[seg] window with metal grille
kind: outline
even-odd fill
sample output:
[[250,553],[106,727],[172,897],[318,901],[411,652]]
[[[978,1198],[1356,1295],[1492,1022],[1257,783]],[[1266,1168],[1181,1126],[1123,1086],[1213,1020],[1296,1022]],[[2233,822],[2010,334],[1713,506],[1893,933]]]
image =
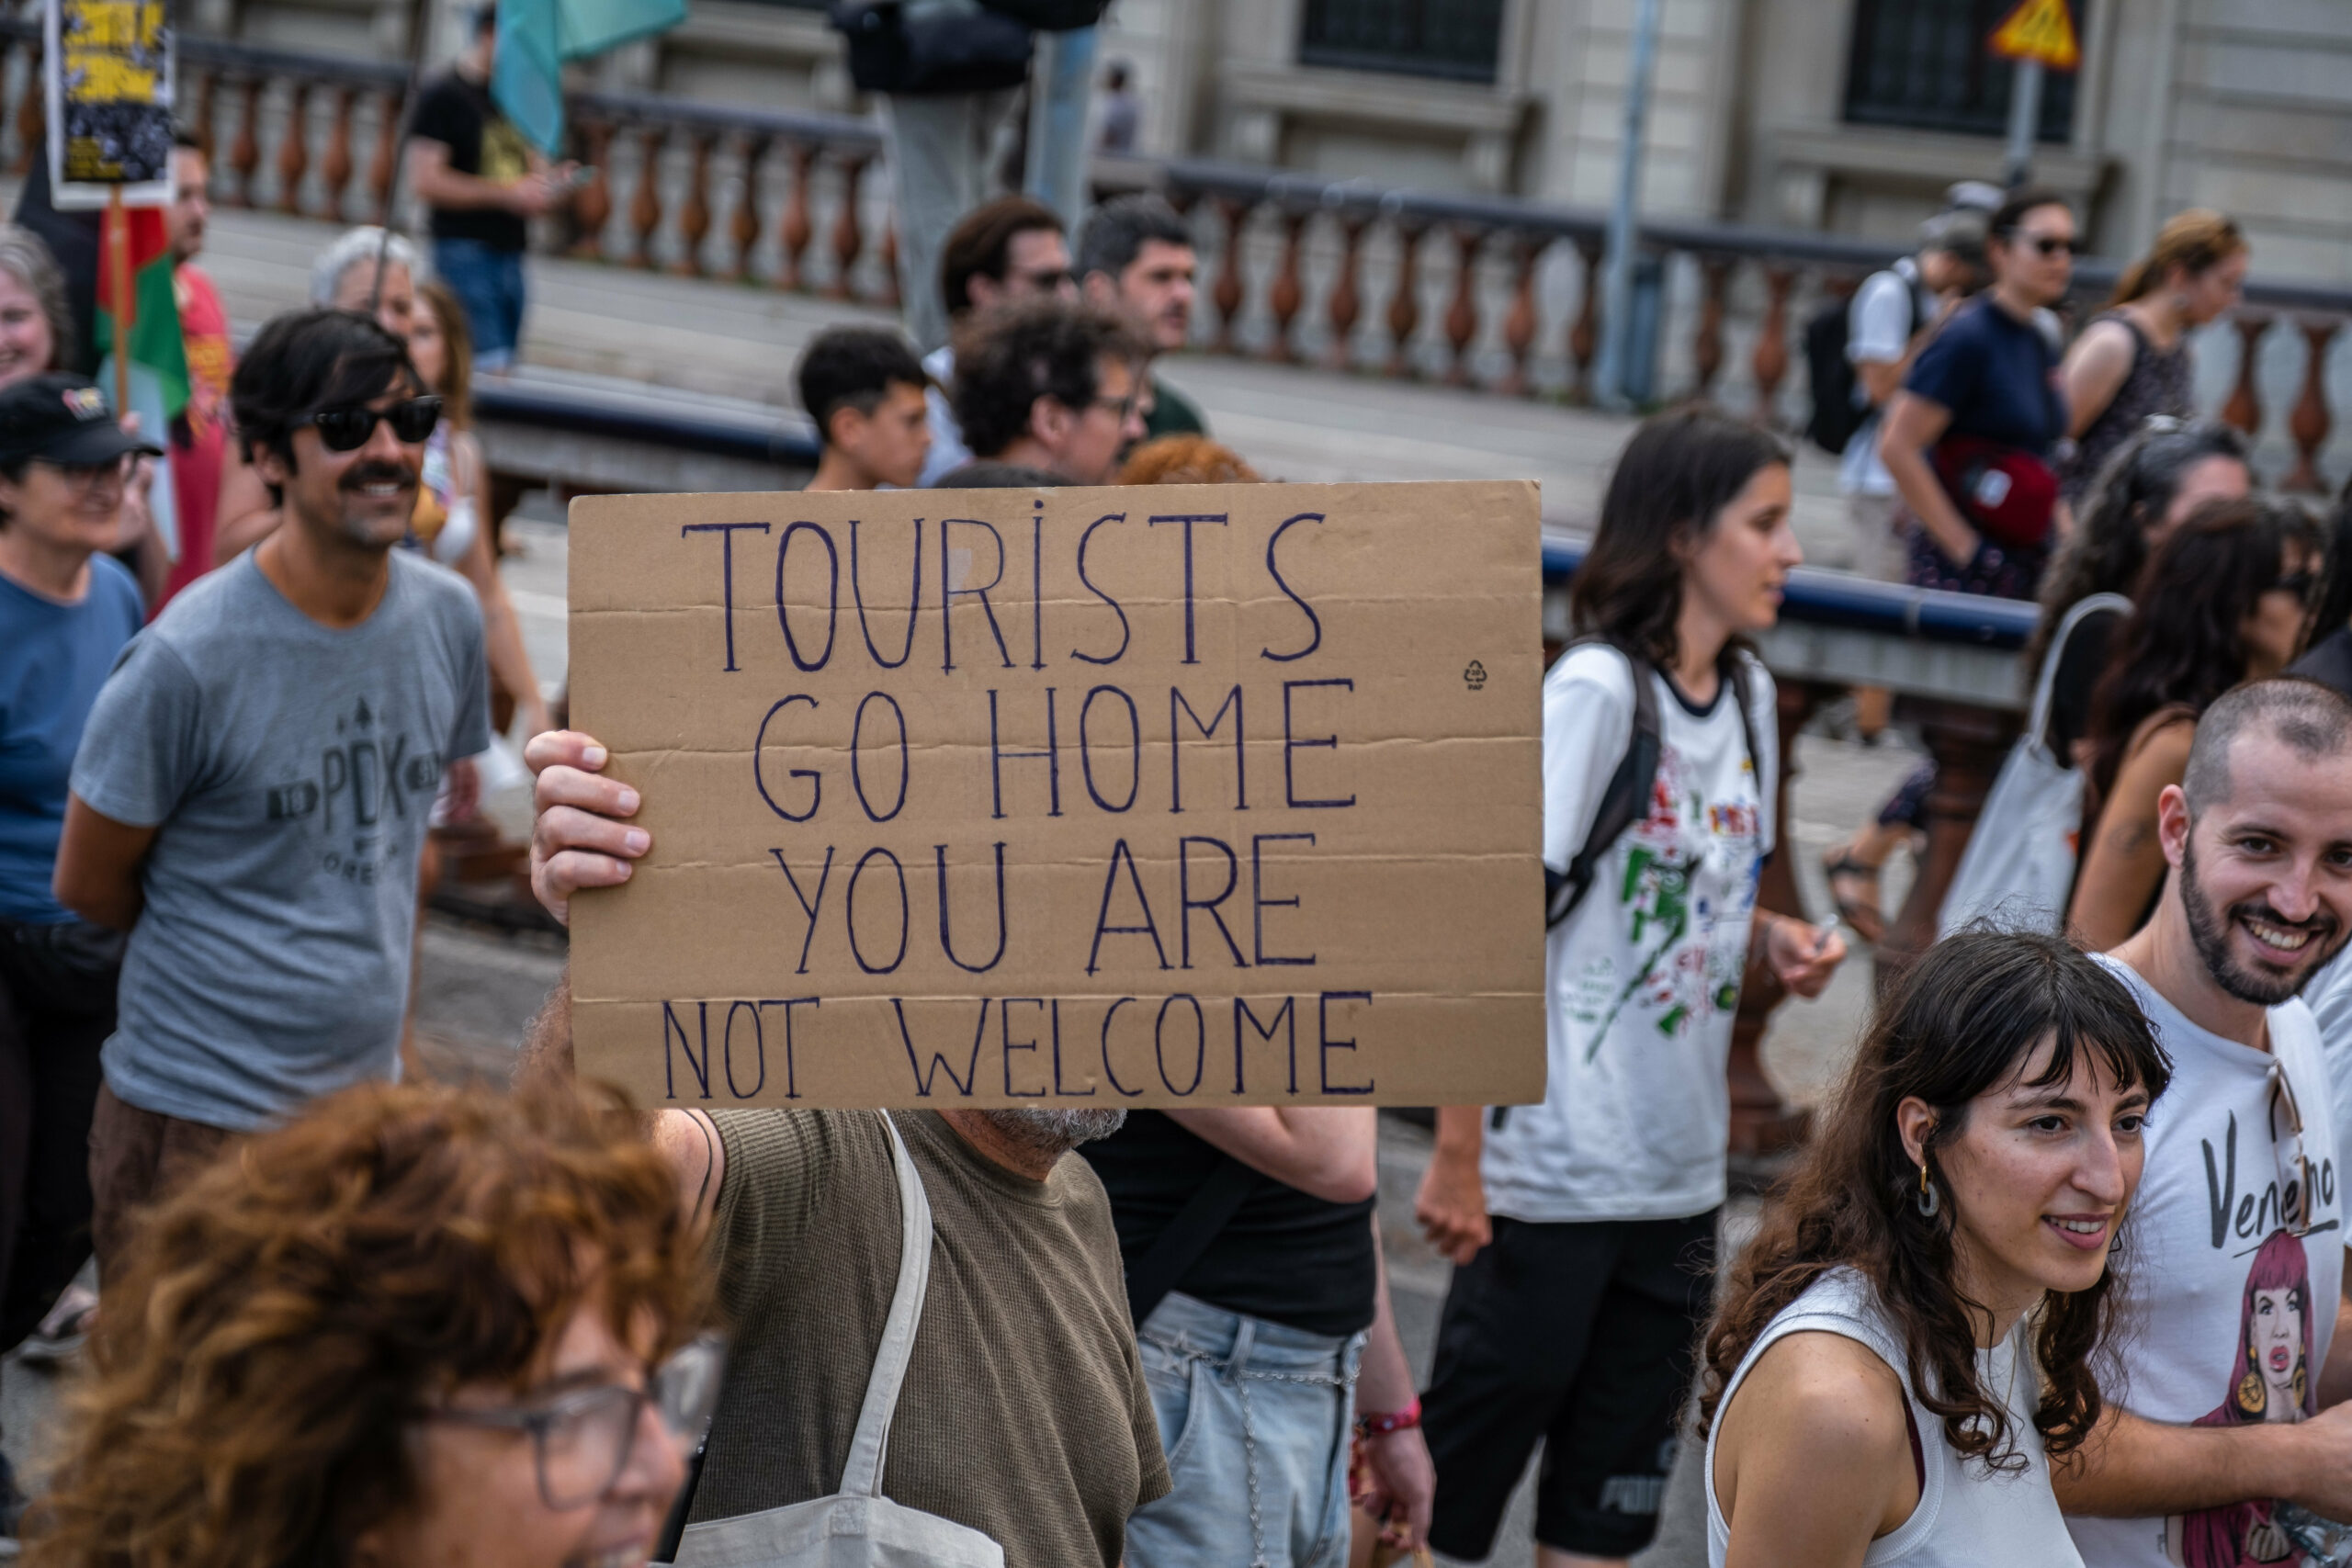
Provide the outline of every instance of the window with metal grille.
[[[1989,52],[1988,39],[2016,4],[2016,0],[1855,0],[1856,15],[1843,118],[1850,122],[1992,136],[2006,134],[2014,67]],[[2071,134],[2076,77],[2054,72],[2044,74],[2038,135],[2043,141],[2065,141]],[[2078,34],[2083,21],[2084,0],[2071,0]]]
[[1392,73],[1484,83],[1496,80],[1505,0],[1305,0],[1298,59],[1302,64]]

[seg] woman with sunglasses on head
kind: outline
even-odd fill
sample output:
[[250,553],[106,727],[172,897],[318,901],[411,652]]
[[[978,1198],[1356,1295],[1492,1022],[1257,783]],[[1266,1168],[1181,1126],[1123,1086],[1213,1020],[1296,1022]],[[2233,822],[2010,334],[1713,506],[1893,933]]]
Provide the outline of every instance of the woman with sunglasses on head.
[[2081,863],[2068,909],[2068,927],[2095,952],[2113,949],[2144,925],[2165,884],[2165,863],[2157,832],[2159,795],[2182,782],[2199,716],[2216,698],[2241,682],[2268,679],[2283,671],[2304,647],[2324,551],[2320,531],[2299,505],[2273,498],[2210,502],[2188,517],[2155,551],[2138,582],[2133,611],[2117,633],[2092,702]]
[[652,1554],[718,1393],[721,1356],[705,1330],[707,1287],[670,1169],[616,1106],[587,1107],[563,1090],[506,1095],[426,1086],[367,1086],[344,1091],[198,1173],[143,1222],[120,1285],[144,1310],[107,1314],[93,1338],[91,1379],[71,1409],[50,1494],[37,1506],[24,1551],[27,1568],[232,1568],[309,1564],[350,1568],[570,1568],[644,1563]]
[[1736,1261],[1707,1340],[1702,1402],[1711,1568],[1811,1568],[1814,1564],[2079,1564],[2052,1488],[2050,1460],[2078,1450],[2108,1408],[2120,1235],[2143,1167],[2143,1122],[2169,1081],[2171,1066],[2125,984],[2059,937],[1970,930],[1928,950],[1873,1021],[1825,1123],[1764,1211],[1757,1235]]
[[2248,243],[2235,222],[2218,212],[2198,209],[2177,213],[2159,231],[2148,254],[2132,264],[2120,278],[2108,310],[2093,320],[2068,348],[2062,368],[2075,451],[2059,466],[2061,494],[2070,505],[2078,505],[2109,458],[2153,414],[2185,420],[2191,412],[2191,362],[2187,335],[2233,309],[2242,294],[2249,256]]
[[[40,1353],[65,1348],[83,1303],[59,1304],[55,1334],[39,1329],[87,1257],[91,1200],[85,1147],[99,1079],[99,1049],[113,1028],[122,940],[64,908],[51,890],[73,761],[101,685],[144,618],[139,588],[112,554],[123,533],[130,464],[148,448],[108,417],[99,389],[77,377],[42,373],[0,387],[0,1354],[28,1341]],[[0,1459],[0,1542],[13,1537],[17,1495],[5,1459]]]

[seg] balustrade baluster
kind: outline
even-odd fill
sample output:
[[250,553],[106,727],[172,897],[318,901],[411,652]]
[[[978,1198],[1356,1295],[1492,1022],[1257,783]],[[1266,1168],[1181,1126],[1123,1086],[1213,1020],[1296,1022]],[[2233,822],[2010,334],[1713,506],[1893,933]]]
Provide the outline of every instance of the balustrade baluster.
[[1767,306],[1751,361],[1757,393],[1756,420],[1770,428],[1779,423],[1775,397],[1791,362],[1787,340],[1787,303],[1798,274],[1792,266],[1766,265]]
[[1351,216],[1340,219],[1343,250],[1326,310],[1332,335],[1324,358],[1329,368],[1344,371],[1352,368],[1352,332],[1363,309],[1359,282],[1361,239],[1369,220],[1362,217]]
[[2222,421],[2250,437],[2259,437],[2262,412],[2256,381],[2259,343],[2274,320],[2269,312],[2240,310],[2232,320],[2240,340],[2241,355],[2235,385],[2221,414]]
[[243,101],[238,130],[231,147],[230,164],[236,180],[232,198],[235,206],[249,208],[254,205],[254,177],[260,164],[259,115],[265,82],[257,76],[248,76],[238,84]]
[[600,259],[603,254],[605,230],[614,209],[607,165],[615,130],[607,121],[582,118],[581,128],[586,153],[587,178],[572,199],[574,229],[572,254],[589,259]]
[[864,232],[859,204],[859,188],[864,173],[875,155],[871,152],[853,151],[841,159],[842,179],[839,208],[836,213],[831,240],[836,264],[833,280],[826,291],[827,297],[839,299],[853,299],[853,271],[864,246]]
[[1212,291],[1212,299],[1219,314],[1213,347],[1219,353],[1235,353],[1237,325],[1244,293],[1242,266],[1243,230],[1249,209],[1248,204],[1234,197],[1218,197],[1215,203],[1225,223],[1225,238],[1218,276]]
[[790,147],[792,170],[789,191],[779,223],[779,268],[775,282],[778,288],[797,292],[805,288],[801,259],[814,233],[810,209],[810,187],[818,149],[813,143],[797,142]]
[[750,134],[742,145],[741,195],[730,219],[729,235],[736,250],[731,276],[740,283],[752,281],[752,257],[762,229],[758,208],[762,167],[771,141],[765,135]]
[[1287,210],[1282,213],[1284,240],[1280,264],[1269,292],[1269,305],[1275,329],[1264,353],[1267,359],[1283,363],[1295,362],[1297,357],[1291,337],[1292,326],[1305,298],[1300,273],[1302,242],[1309,214],[1303,210]]
[[1702,278],[1701,305],[1693,344],[1694,398],[1708,397],[1724,355],[1723,330],[1727,288],[1736,263],[1734,257],[1705,254],[1697,258]]
[[376,96],[376,141],[369,162],[366,184],[369,201],[368,218],[380,222],[390,222],[394,215],[389,211],[399,150],[403,95],[399,88],[386,90]]
[[199,70],[192,73],[187,92],[188,111],[187,118],[209,169],[215,155],[216,140],[213,102],[217,78],[211,70]]
[[276,209],[288,214],[300,213],[300,186],[310,161],[305,122],[311,84],[297,79],[288,83],[286,116],[276,164],[280,186]]
[[1538,333],[1539,316],[1535,294],[1535,281],[1538,265],[1547,243],[1543,237],[1521,233],[1513,242],[1514,278],[1511,302],[1502,326],[1502,339],[1510,357],[1510,367],[1495,389],[1508,396],[1526,396],[1533,390],[1529,367],[1532,347]]
[[351,127],[358,93],[356,86],[346,85],[336,89],[327,145],[320,166],[326,216],[338,222],[344,218],[345,191],[355,165],[351,142]]
[[886,215],[877,258],[882,282],[877,302],[895,310],[902,303],[897,267],[899,254],[894,215]]
[[1396,226],[1399,245],[1398,266],[1395,288],[1385,315],[1391,341],[1384,373],[1396,378],[1417,378],[1419,373],[1411,353],[1411,340],[1419,320],[1418,252],[1428,225],[1400,220]]
[[641,129],[639,139],[640,151],[639,175],[630,208],[631,252],[625,259],[628,265],[648,269],[655,265],[654,238],[662,220],[663,209],[660,187],[662,156],[669,135],[666,127],[649,125]]
[[1566,399],[1572,405],[1588,406],[1592,402],[1591,374],[1599,340],[1599,268],[1603,246],[1600,236],[1578,236],[1573,241],[1580,264],[1578,312],[1569,333],[1568,345],[1572,367],[1572,379]]
[[1455,229],[1457,261],[1454,292],[1444,319],[1444,330],[1452,353],[1443,381],[1450,386],[1468,386],[1472,380],[1472,359],[1478,322],[1476,293],[1478,262],[1487,232],[1465,225]]
[[707,188],[711,153],[716,141],[716,133],[706,130],[688,132],[690,151],[687,191],[677,220],[682,252],[672,270],[683,276],[700,276],[704,270],[701,251],[710,228],[711,213]]
[[2298,461],[2281,483],[2282,490],[2324,494],[2326,487],[2316,462],[2332,426],[2325,380],[2329,347],[2344,321],[2335,317],[2304,317],[2299,324],[2307,344],[2307,364],[2301,395],[2288,424],[2298,449]]
[[45,154],[46,120],[43,85],[43,45],[38,33],[24,45],[28,64],[15,118],[18,144],[17,154],[14,164],[14,173],[20,177],[28,173],[34,157]]

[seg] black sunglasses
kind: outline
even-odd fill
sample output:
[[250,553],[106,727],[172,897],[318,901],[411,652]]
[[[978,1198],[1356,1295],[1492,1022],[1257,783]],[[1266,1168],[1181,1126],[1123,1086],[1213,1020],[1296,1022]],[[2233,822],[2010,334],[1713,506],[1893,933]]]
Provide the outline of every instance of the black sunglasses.
[[357,450],[370,439],[379,419],[389,423],[396,438],[406,446],[425,442],[441,418],[444,400],[436,396],[422,396],[401,400],[381,410],[358,405],[319,410],[296,422],[314,425],[325,448],[337,453]]
[[2064,252],[2071,256],[2079,256],[2085,253],[2085,244],[2080,239],[2030,235],[2012,230],[2004,231],[2004,237],[2009,239],[2011,243],[2029,246],[2045,259]]

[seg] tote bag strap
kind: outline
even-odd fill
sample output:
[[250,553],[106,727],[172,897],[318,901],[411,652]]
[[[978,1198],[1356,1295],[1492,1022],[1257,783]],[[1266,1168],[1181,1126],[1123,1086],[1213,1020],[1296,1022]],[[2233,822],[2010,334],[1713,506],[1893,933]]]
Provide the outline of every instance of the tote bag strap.
[[882,1470],[892,1419],[911,1356],[912,1343],[927,1292],[933,1220],[921,1178],[890,1113],[881,1111],[879,1115],[890,1145],[901,1209],[902,1246],[899,1277],[841,1485],[842,1495],[880,1496]]
[[2089,595],[2070,607],[2062,619],[2052,637],[2037,677],[2025,736],[2037,747],[2047,749],[2047,726],[2054,695],[2055,680],[2070,638],[2080,624],[2093,615],[2106,613],[2127,615],[2134,608],[2131,599],[2120,593],[2104,592]]

